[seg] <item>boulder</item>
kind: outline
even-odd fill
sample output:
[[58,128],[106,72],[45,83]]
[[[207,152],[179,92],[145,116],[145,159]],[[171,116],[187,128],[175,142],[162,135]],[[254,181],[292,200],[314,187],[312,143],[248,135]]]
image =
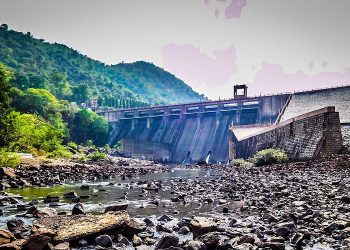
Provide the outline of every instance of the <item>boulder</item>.
[[45,249],[45,248],[49,242],[50,241],[50,237],[43,235],[38,234],[34,234],[32,235],[31,235],[26,244],[26,248],[29,250],[41,250]]
[[111,237],[108,235],[102,235],[98,236],[95,240],[96,245],[97,245],[101,247],[107,248],[111,247],[113,243]]
[[185,249],[183,250],[207,250],[207,249],[206,245],[202,242],[198,240],[191,240],[189,241],[185,244],[183,248]]
[[15,239],[14,235],[9,231],[2,229],[0,229],[0,245],[10,243],[11,241]]
[[158,242],[155,247],[156,250],[159,249],[163,249],[168,248],[172,246],[177,247],[179,243],[179,238],[173,235],[168,234],[164,234],[160,240]]
[[57,235],[53,238],[53,242],[56,243],[69,242],[74,240],[78,241],[87,237],[97,236],[106,232],[110,230],[119,230],[123,228],[126,223],[131,219],[128,214],[124,212],[117,213],[111,213],[95,215],[91,214],[83,215],[60,215],[52,217],[44,217],[37,220],[33,222],[33,226],[42,227],[53,230]]
[[54,250],[70,250],[70,247],[69,242],[64,242],[59,244],[55,246],[54,245]]
[[72,210],[72,215],[86,214],[85,213],[85,212],[82,204],[80,203],[76,203],[78,204],[75,204]]
[[10,232],[16,232],[16,233],[25,231],[26,229],[24,227],[24,222],[22,220],[18,219],[12,219],[8,221],[7,222],[7,226]]
[[194,238],[198,238],[197,237],[205,234],[216,230],[217,226],[217,224],[207,218],[201,217],[196,217],[190,221],[190,226],[192,230],[193,236]]
[[126,210],[128,206],[128,203],[117,203],[110,205],[106,207],[104,212],[106,213],[109,212],[114,212]]

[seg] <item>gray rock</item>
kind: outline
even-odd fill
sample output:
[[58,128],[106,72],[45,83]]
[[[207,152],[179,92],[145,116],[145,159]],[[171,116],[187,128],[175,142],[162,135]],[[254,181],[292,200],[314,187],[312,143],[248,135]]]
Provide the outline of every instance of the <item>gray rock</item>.
[[98,245],[98,246],[107,248],[112,246],[113,243],[111,237],[108,235],[102,235],[98,236],[95,240],[96,245]]

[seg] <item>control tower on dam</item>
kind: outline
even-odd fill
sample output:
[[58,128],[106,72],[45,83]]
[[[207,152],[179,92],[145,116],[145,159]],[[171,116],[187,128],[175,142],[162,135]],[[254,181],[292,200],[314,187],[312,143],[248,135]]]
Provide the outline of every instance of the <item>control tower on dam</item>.
[[[228,159],[229,128],[233,126],[251,127],[258,126],[267,126],[276,122],[290,99],[291,94],[284,94],[268,96],[247,97],[246,85],[236,85],[234,98],[227,100],[210,101],[162,106],[126,109],[113,110],[99,113],[107,118],[113,129],[110,135],[110,146],[120,141],[122,145],[122,150],[125,155],[134,157],[174,163],[191,163],[203,161],[210,163],[226,163]],[[240,96],[237,91],[241,88],[245,91]]]

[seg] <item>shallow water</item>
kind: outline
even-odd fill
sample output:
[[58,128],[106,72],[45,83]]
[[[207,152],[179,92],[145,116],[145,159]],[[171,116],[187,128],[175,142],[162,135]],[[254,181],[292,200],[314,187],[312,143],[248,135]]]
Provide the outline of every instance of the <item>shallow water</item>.
[[[155,217],[165,213],[175,217],[189,217],[193,215],[199,216],[204,215],[208,216],[221,213],[222,209],[219,205],[211,204],[202,204],[194,197],[189,203],[185,204],[181,202],[171,202],[170,198],[176,196],[171,194],[171,182],[180,179],[184,180],[207,179],[217,179],[219,172],[208,171],[196,169],[185,169],[175,168],[170,171],[160,172],[156,172],[123,180],[120,178],[94,182],[86,182],[84,181],[49,187],[30,187],[18,189],[8,189],[7,192],[13,195],[18,195],[23,196],[23,204],[35,200],[39,200],[39,206],[49,206],[42,201],[48,195],[60,197],[60,206],[56,207],[57,211],[71,211],[74,205],[70,199],[63,198],[64,193],[75,192],[79,195],[91,195],[86,199],[80,199],[86,212],[98,213],[103,211],[106,206],[113,203],[127,201],[129,205],[127,210],[131,216],[138,218],[151,217]],[[146,194],[142,192],[142,185],[137,185],[137,181],[149,181],[162,181],[162,187],[158,192],[150,191]],[[11,207],[3,208],[4,216],[0,217],[0,228],[6,228],[6,221],[21,212],[16,209],[16,205]],[[81,184],[89,184],[90,190],[80,190]],[[158,206],[148,203],[155,199],[160,201]],[[122,196],[127,196],[126,201]],[[27,219],[26,223],[32,222]]]

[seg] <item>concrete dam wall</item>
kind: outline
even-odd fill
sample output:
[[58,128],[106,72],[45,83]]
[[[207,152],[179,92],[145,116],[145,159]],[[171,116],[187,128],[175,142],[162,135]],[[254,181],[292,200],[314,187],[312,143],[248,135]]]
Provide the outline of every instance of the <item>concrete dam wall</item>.
[[113,145],[118,141],[122,142],[123,153],[128,156],[165,161],[176,163],[190,163],[202,161],[207,161],[211,163],[218,162],[226,163],[228,160],[228,151],[229,129],[232,126],[245,126],[255,124],[270,124],[275,122],[285,104],[291,95],[278,95],[274,96],[266,96],[250,98],[243,98],[210,102],[206,102],[137,109],[120,110],[102,113],[110,122],[113,128],[110,138],[110,144]]
[[[113,128],[110,137],[109,145],[113,145],[118,141],[122,142],[123,152],[126,156],[178,163],[192,163],[202,161],[213,163],[221,162],[226,163],[229,159],[229,144],[230,128],[245,130],[243,134],[248,135],[256,133],[264,127],[279,124],[296,117],[332,105],[339,114],[344,145],[350,145],[350,86],[288,94],[269,96],[247,97],[241,97],[228,100],[202,102],[164,106],[118,110],[112,110],[100,113],[106,117]],[[290,142],[290,147],[298,148],[297,142],[303,136],[299,135],[294,141],[287,136],[278,137],[281,145]],[[252,139],[258,149],[275,145],[271,142],[260,144]],[[301,133],[310,135],[309,130],[305,131],[299,125]],[[245,149],[236,152],[243,152],[248,146],[241,143],[240,145]],[[321,119],[313,121],[315,123],[322,123]],[[253,145],[249,144],[250,150]],[[301,151],[297,154],[302,156]],[[315,134],[319,130],[315,129]]]

